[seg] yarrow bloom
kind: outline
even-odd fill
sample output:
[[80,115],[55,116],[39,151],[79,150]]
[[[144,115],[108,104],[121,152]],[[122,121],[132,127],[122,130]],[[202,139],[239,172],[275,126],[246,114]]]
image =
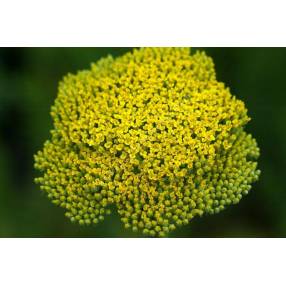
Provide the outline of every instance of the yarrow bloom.
[[217,81],[213,61],[202,52],[191,54],[189,48],[140,48],[115,59],[110,56],[92,64],[91,69],[78,72],[76,75],[68,74],[59,85],[59,92],[51,112],[54,128],[51,132],[51,139],[47,141],[35,157],[35,168],[40,170],[43,175],[35,180],[52,201],[66,210],[66,216],[72,221],[84,225],[96,224],[109,214],[111,205],[115,205],[125,227],[149,236],[164,236],[177,227],[188,223],[197,216],[218,213],[229,205],[238,203],[249,191],[252,183],[258,179],[257,160],[259,152],[255,139],[243,130],[249,119],[244,103],[233,96],[223,83]]

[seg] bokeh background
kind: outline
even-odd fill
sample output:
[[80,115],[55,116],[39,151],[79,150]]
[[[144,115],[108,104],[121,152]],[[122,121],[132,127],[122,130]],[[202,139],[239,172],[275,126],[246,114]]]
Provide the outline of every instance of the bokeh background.
[[[36,174],[33,168],[33,154],[41,148],[44,141],[48,138],[52,122],[49,112],[57,93],[57,84],[67,72],[73,73],[81,69],[88,69],[91,63],[108,54],[119,56],[131,48],[0,48],[0,237],[137,237],[135,233],[124,229],[116,212],[106,218],[103,222],[96,226],[83,227],[72,223],[65,217],[62,209],[52,204],[32,181]],[[238,205],[228,207],[226,210],[216,215],[199,218],[171,233],[169,237],[286,237],[286,92],[286,48],[195,48],[203,50],[214,59],[218,79],[230,87],[232,93],[245,102],[252,120],[246,128],[256,138],[261,149],[261,156],[259,160],[259,167],[262,172],[259,182],[255,183],[249,195],[243,198]]]

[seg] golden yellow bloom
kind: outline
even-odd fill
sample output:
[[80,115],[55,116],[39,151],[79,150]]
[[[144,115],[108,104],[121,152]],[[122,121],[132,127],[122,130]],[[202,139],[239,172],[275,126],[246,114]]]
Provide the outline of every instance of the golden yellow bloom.
[[196,216],[216,213],[222,210],[228,205],[237,203],[251,189],[251,184],[259,178],[256,160],[260,154],[254,138],[243,130],[249,119],[243,102],[235,98],[223,84],[217,81],[212,59],[200,52],[191,55],[189,48],[142,48],[115,59],[109,56],[92,65],[91,70],[82,71],[75,75],[68,74],[60,84],[58,96],[51,112],[54,122],[54,128],[51,133],[51,139],[46,142],[43,149],[35,157],[35,167],[42,172],[42,176],[36,179],[53,203],[65,208],[67,217],[82,224],[99,223],[110,210],[110,205],[115,204],[125,226],[151,236],[163,236],[180,225],[186,224]]

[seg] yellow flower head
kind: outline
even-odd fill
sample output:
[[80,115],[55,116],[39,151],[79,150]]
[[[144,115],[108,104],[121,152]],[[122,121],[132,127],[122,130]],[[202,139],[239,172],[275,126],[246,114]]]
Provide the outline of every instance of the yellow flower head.
[[75,75],[68,74],[59,85],[59,93],[51,112],[54,122],[54,128],[51,132],[51,139],[46,142],[43,149],[35,157],[35,167],[42,172],[42,176],[36,179],[53,203],[65,208],[67,217],[83,225],[96,224],[110,212],[110,206],[115,205],[122,220],[126,227],[151,236],[163,236],[178,226],[186,224],[196,216],[218,213],[228,205],[238,203],[242,197],[248,193],[252,183],[258,179],[260,171],[256,169],[259,152],[256,142],[243,128],[249,120],[246,109],[242,101],[236,99],[224,85],[216,80],[213,60],[201,52],[190,54],[189,48],[142,48],[115,59],[110,56],[92,65],[90,70],[82,71]]

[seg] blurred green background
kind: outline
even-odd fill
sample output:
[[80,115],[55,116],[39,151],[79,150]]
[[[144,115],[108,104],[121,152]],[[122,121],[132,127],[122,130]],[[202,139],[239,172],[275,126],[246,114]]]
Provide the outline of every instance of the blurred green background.
[[[64,215],[64,210],[52,204],[32,181],[36,174],[33,168],[33,154],[41,148],[45,140],[49,138],[49,131],[52,126],[52,121],[49,112],[57,93],[57,84],[66,73],[89,68],[91,62],[109,54],[117,57],[131,48],[0,48],[0,237],[137,237],[135,233],[124,229],[116,213],[106,217],[105,221],[95,227],[81,227],[70,222]],[[252,120],[246,128],[257,140],[261,150],[259,166],[262,172],[260,179],[253,187],[252,191],[237,205],[229,207],[219,214],[196,219],[186,226],[182,227],[170,234],[170,237],[286,237],[286,128],[286,49],[278,48],[198,48],[214,58],[217,72],[217,78],[231,88],[231,92],[245,102]]]

